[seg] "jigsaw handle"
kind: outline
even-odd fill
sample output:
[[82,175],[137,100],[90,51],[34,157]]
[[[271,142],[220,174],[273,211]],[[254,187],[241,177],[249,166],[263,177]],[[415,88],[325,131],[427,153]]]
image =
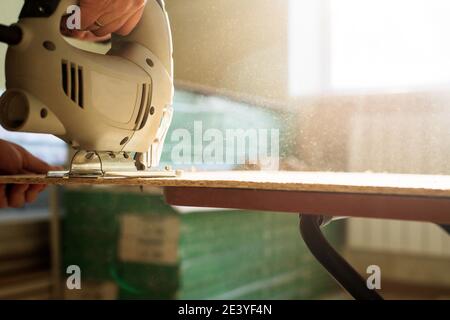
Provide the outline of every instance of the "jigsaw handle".
[[106,55],[82,50],[68,43],[61,34],[60,27],[62,16],[73,13],[78,0],[58,0],[26,1],[17,26],[21,32],[21,43],[9,45],[6,61],[7,90],[0,101],[0,123],[13,131],[48,133],[54,134],[69,143],[72,147],[84,150],[145,153],[151,151],[151,165],[157,167],[165,135],[170,124],[174,91],[171,35],[169,22],[162,0],[148,0],[139,24],[128,36],[113,35],[111,49]]
[[127,37],[113,36],[113,47],[117,41],[124,41],[138,43],[145,47],[155,54],[168,72],[171,77],[173,73],[172,50],[172,39],[170,25],[167,14],[165,10],[165,5],[163,0],[148,0],[142,17],[139,23],[133,31]]
[[[147,0],[143,15],[140,21],[133,31],[129,35],[125,36],[113,35],[112,40],[112,47],[111,52],[120,51],[123,42],[128,42],[140,44],[153,53],[159,60],[167,71],[169,76],[173,77],[172,44],[172,38],[169,20],[165,8],[164,0]],[[67,13],[68,7],[79,4],[77,0],[61,0],[54,15],[53,24],[57,24],[58,32],[60,27],[60,18]]]

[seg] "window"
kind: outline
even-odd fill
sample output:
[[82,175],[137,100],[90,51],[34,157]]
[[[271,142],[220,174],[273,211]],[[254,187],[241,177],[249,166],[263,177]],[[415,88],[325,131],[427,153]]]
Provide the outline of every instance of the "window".
[[450,20],[448,16],[450,9],[450,1],[443,0],[290,0],[290,21],[289,25],[290,35],[290,93],[295,96],[302,95],[352,91],[358,90],[379,91],[399,91],[404,92],[450,85]]

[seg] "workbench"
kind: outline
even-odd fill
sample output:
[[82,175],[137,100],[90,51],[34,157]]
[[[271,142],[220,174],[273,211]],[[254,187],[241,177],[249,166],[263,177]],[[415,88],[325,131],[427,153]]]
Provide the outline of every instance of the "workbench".
[[380,298],[376,292],[368,290],[363,280],[329,245],[320,233],[320,226],[325,222],[330,220],[326,217],[358,217],[432,222],[443,226],[450,225],[450,176],[359,173],[299,172],[233,171],[227,172],[186,172],[175,178],[141,178],[125,177],[103,178],[48,178],[36,175],[6,176],[0,177],[0,184],[36,184],[81,185],[151,186],[164,188],[164,194],[167,202],[172,205],[184,206],[230,208],[294,213],[301,214],[301,232],[306,243],[316,257],[333,276],[356,298],[371,299]]

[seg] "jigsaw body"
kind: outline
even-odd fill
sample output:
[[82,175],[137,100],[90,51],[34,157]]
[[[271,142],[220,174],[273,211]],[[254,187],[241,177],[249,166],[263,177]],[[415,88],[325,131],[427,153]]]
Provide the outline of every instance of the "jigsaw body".
[[112,172],[126,172],[153,169],[158,167],[166,134],[172,120],[173,78],[172,43],[170,25],[162,0],[148,0],[142,20],[132,33],[125,37],[113,36],[111,50],[105,55],[92,53],[73,47],[60,34],[60,21],[69,6],[75,4],[74,0],[52,1],[54,8],[46,7],[47,14],[42,16],[41,8],[32,8],[28,0],[16,26],[21,30],[21,42],[9,46],[6,59],[6,71],[7,89],[0,101],[0,122],[6,129],[14,131],[54,134],[78,151],[72,160],[70,176],[100,176]]

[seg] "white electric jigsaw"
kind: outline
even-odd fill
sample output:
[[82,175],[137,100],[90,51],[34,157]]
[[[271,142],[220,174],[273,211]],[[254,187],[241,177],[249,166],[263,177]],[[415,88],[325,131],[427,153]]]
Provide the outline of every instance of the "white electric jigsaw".
[[89,52],[73,47],[62,37],[60,30],[61,17],[65,15],[69,6],[77,4],[75,0],[30,0],[25,2],[18,23],[8,27],[2,26],[0,30],[0,39],[9,44],[6,59],[6,90],[0,101],[0,122],[5,129],[13,131],[53,134],[66,142],[77,151],[72,159],[69,172],[50,172],[49,176],[57,177],[66,176],[73,177],[126,176],[147,177],[176,176],[175,172],[170,169],[158,170],[159,163],[166,134],[172,121],[173,79],[172,42],[170,25],[163,0],[148,0],[141,20],[132,33],[125,37],[113,36],[110,51],[105,55]]

